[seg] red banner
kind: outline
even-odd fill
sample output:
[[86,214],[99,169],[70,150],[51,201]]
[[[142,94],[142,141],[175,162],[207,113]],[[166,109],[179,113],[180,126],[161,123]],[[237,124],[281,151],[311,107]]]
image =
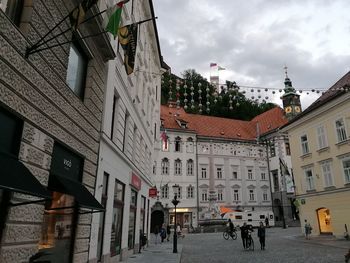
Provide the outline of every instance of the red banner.
[[131,185],[135,187],[138,190],[142,189],[141,188],[141,180],[136,174],[132,172]]

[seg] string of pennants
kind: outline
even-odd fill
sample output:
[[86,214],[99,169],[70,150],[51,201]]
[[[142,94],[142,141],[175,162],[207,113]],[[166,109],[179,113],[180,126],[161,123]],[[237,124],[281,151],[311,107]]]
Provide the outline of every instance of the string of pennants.
[[[197,107],[200,114],[203,112],[204,108],[209,114],[212,101],[215,105],[220,100],[222,100],[222,97],[228,93],[229,101],[228,109],[233,110],[234,108],[234,102],[236,107],[240,107],[240,102],[245,98],[257,103],[266,103],[275,96],[279,95],[283,95],[284,89],[260,87],[237,85],[234,81],[232,86],[229,86],[225,83],[220,84],[207,82],[206,86],[199,82],[196,87],[192,83],[182,79],[177,79],[174,81],[170,79],[168,82],[169,83],[168,102],[175,102],[178,110],[182,104],[185,110],[189,109],[193,110]],[[328,90],[324,89],[301,89],[294,92],[298,95],[308,95],[313,94],[321,96]],[[350,86],[344,86],[339,88],[332,88],[333,91],[350,91]],[[215,90],[212,94],[209,87],[214,88]],[[198,101],[195,102],[194,96],[197,95]],[[164,84],[164,78],[162,75],[162,84]],[[217,87],[220,87],[221,92],[218,92]],[[179,93],[182,88],[183,93]],[[180,101],[182,97],[184,101]],[[173,97],[174,93],[176,97]]]

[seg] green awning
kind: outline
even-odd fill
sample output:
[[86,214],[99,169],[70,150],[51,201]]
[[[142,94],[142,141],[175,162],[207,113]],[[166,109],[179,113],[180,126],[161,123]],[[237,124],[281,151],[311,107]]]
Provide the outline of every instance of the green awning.
[[79,182],[68,178],[63,176],[55,175],[50,175],[50,179],[49,186],[50,190],[61,192],[69,195],[73,196],[80,207],[89,209],[98,210],[102,211],[105,210],[104,208],[87,189],[86,187]]
[[34,176],[25,165],[21,162],[15,157],[0,152],[0,188],[12,191],[39,197],[47,199],[51,199],[51,194]]

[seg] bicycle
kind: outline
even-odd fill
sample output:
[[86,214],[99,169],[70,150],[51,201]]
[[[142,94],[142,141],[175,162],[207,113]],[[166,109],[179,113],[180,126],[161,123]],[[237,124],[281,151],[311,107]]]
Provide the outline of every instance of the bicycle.
[[254,252],[254,241],[251,234],[251,232],[249,229],[248,233],[246,247],[246,249],[253,250]]
[[236,230],[234,228],[232,232],[229,228],[225,228],[227,229],[223,232],[223,237],[226,241],[227,240],[231,237],[234,240],[238,239],[237,238]]

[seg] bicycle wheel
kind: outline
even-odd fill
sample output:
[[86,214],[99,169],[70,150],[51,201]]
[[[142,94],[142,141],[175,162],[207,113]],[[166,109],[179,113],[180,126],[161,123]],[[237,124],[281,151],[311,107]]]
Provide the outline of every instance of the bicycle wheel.
[[223,238],[226,240],[228,240],[230,236],[228,232],[226,231],[224,232],[223,233]]
[[236,240],[237,239],[237,235],[236,232],[232,232],[231,236],[233,240]]

